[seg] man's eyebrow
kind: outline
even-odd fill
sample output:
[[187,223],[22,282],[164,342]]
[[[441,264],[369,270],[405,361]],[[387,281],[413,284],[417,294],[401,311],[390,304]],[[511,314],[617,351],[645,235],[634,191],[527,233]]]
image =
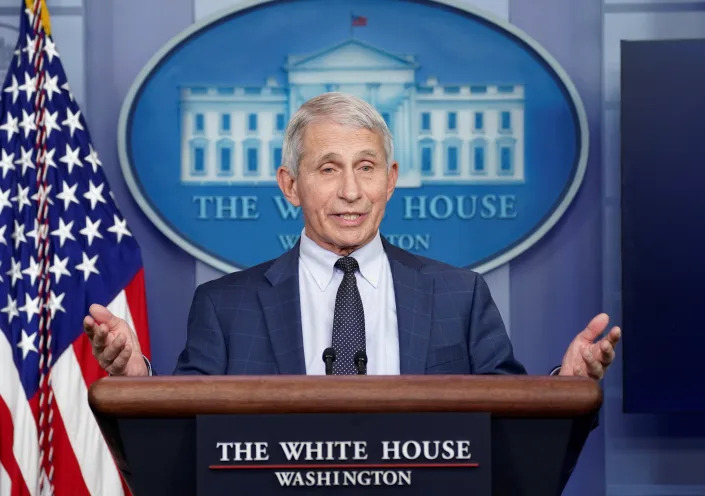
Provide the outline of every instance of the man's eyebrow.
[[[317,163],[321,164],[329,162],[336,162],[340,161],[341,157],[338,153],[334,152],[329,152],[317,158]],[[356,153],[355,158],[358,159],[364,157],[374,158],[378,158],[378,153],[373,149],[367,149]]]
[[356,154],[356,157],[365,157],[365,156],[373,158],[377,158],[378,154],[375,150],[371,149],[367,149],[361,151]]
[[334,152],[330,152],[318,158],[317,162],[320,163],[324,163],[334,161],[332,162],[337,161],[340,159],[340,155]]

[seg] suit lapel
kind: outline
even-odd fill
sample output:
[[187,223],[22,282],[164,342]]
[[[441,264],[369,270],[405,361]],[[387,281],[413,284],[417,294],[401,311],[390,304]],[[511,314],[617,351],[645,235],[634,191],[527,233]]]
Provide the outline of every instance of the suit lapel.
[[422,262],[411,254],[392,245],[382,238],[385,250],[389,259],[394,283],[400,354],[400,374],[425,374],[430,337],[433,296],[433,279],[421,272]]
[[271,287],[260,289],[258,292],[276,361],[280,374],[306,374],[301,322],[298,272],[299,243],[295,247],[274,261],[270,268],[264,274],[268,281],[272,284]]

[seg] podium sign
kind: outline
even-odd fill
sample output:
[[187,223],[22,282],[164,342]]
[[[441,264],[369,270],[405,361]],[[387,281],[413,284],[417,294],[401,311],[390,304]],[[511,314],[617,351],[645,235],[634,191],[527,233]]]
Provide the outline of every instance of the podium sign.
[[[248,494],[438,494],[441,487],[461,490],[467,494],[502,496],[541,496],[561,494],[594,421],[602,399],[598,382],[587,378],[528,376],[279,376],[237,376],[104,378],[90,386],[89,401],[116,462],[134,496],[186,494]],[[440,455],[433,458],[437,447]]]
[[485,413],[320,413],[316,414],[271,414],[197,415],[197,494],[213,496],[239,494],[282,495],[288,494],[401,495],[427,495],[439,492],[439,483],[466,494],[491,495],[491,478],[490,415]]

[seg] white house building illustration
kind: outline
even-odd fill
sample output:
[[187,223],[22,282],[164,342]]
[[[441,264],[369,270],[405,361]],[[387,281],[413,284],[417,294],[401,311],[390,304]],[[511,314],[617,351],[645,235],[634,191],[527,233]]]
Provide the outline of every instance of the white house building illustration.
[[326,91],[339,91],[355,95],[375,106],[387,122],[394,138],[395,158],[400,164],[399,187],[416,187],[431,183],[460,184],[516,184],[524,182],[524,86],[514,84],[467,84],[441,85],[434,76],[418,84],[415,73],[419,66],[415,56],[392,54],[358,40],[349,40],[311,55],[289,55],[286,60],[287,86],[279,86],[273,77],[268,78],[264,86],[190,86],[181,88],[181,179],[183,184],[233,184],[274,185],[276,168],[280,165],[283,134],[288,118],[308,99]]

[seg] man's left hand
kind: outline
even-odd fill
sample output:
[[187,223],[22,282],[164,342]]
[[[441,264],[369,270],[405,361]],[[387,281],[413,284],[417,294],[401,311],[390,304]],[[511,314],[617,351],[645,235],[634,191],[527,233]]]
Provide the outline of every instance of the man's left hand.
[[596,380],[602,379],[607,368],[613,360],[615,355],[615,348],[621,337],[621,331],[619,327],[613,327],[605,337],[595,343],[595,339],[607,328],[609,318],[607,314],[603,313],[594,317],[583,331],[578,334],[569,346],[564,356],[559,374],[563,376],[579,376],[590,377]]

